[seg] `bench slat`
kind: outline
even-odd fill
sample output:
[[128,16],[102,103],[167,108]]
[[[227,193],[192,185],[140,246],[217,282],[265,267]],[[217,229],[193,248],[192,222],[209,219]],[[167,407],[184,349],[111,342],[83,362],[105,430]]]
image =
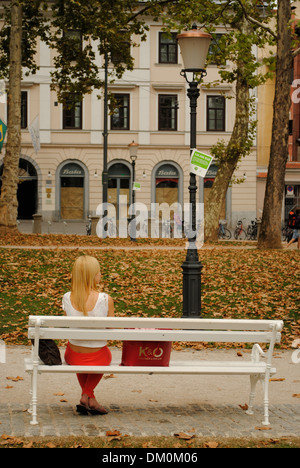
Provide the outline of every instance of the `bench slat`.
[[[40,338],[63,339],[86,340],[115,340],[144,341],[168,341],[215,342],[228,342],[269,343],[271,340],[271,332],[267,331],[238,331],[206,330],[166,330],[112,329],[103,329],[97,330],[91,329],[61,328],[45,328],[40,330]],[[34,339],[35,335],[35,328],[29,328],[28,333],[29,339]],[[281,333],[277,333],[277,342],[280,342]]]
[[273,326],[277,326],[277,332],[283,328],[283,321],[277,320],[219,319],[194,319],[172,318],[158,318],[108,317],[88,317],[46,316],[37,316],[29,315],[29,326],[34,326],[39,320],[41,323],[41,327],[64,327],[97,328],[102,328],[112,327],[113,321],[113,328],[154,328],[191,329],[208,329],[212,328],[216,330],[271,330]]
[[[264,375],[266,370],[264,363],[247,363],[247,365],[224,362],[210,362],[211,365],[202,365],[199,363],[196,365],[188,365],[183,362],[171,362],[169,367],[141,366],[122,366],[118,365],[102,366],[78,366],[74,365],[70,366],[65,364],[58,366],[53,366],[39,365],[38,371],[44,373],[80,373],[115,374],[191,374],[195,375],[199,374],[212,375],[251,375],[260,374]],[[33,362],[30,360],[25,360],[25,368],[26,372],[33,372]],[[276,373],[276,369],[272,367],[271,372],[272,375]]]

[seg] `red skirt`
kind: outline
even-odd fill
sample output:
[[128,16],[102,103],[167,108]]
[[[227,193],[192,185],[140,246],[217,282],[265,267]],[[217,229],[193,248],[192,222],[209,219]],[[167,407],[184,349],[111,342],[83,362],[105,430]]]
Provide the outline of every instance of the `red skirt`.
[[93,365],[106,366],[110,365],[112,358],[111,352],[107,346],[105,346],[99,350],[94,352],[86,353],[80,353],[73,351],[70,347],[68,343],[65,353],[65,360],[67,364],[72,365],[80,365],[91,366]]
[[[94,352],[86,353],[80,353],[73,351],[70,347],[68,343],[65,353],[65,359],[66,363],[70,365],[93,366],[109,366],[111,362],[112,358],[111,352],[107,346],[105,346],[99,350]],[[82,390],[82,394],[86,394],[91,398],[95,398],[94,390],[102,378],[103,374],[79,373],[78,372],[77,377]]]

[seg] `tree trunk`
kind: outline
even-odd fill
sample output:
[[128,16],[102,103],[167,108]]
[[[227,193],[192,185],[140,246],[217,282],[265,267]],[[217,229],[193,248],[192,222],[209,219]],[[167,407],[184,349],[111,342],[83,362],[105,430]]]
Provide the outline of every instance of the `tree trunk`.
[[263,249],[277,249],[282,248],[281,235],[281,218],[285,181],[285,172],[288,155],[289,122],[290,100],[290,72],[292,64],[292,50],[290,25],[291,11],[290,0],[280,0],[278,4],[277,21],[278,25],[277,56],[275,95],[273,109],[273,115],[272,138],[270,150],[270,156],[261,228],[258,244],[258,248]]
[[18,2],[14,2],[11,7],[10,57],[9,83],[8,98],[8,103],[9,109],[8,118],[6,151],[4,159],[4,163],[0,201],[0,232],[3,233],[17,231],[17,217],[18,203],[17,199],[18,177],[19,160],[21,147],[21,65],[22,54],[21,52],[22,36],[22,6]]
[[219,168],[212,188],[209,195],[205,209],[205,242],[212,242],[218,240],[218,230],[220,214],[222,206],[225,200],[227,190],[234,172],[241,157],[244,153],[245,144],[248,136],[249,124],[249,86],[244,76],[244,69],[241,62],[237,72],[236,91],[236,116],[234,128],[229,142],[224,154],[219,163]]

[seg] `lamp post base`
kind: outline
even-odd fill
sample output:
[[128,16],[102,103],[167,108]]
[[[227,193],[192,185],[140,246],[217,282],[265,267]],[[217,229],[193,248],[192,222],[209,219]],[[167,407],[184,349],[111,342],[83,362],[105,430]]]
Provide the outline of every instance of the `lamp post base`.
[[182,318],[201,318],[201,272],[203,267],[198,258],[188,258],[188,255],[186,261],[182,264],[183,276],[183,305]]

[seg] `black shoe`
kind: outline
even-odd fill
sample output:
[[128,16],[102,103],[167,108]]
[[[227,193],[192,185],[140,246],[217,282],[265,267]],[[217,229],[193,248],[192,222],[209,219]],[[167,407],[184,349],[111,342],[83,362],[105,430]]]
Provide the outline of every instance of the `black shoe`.
[[80,405],[76,405],[76,411],[81,414],[84,415],[88,415],[88,410],[84,405],[78,404]]

